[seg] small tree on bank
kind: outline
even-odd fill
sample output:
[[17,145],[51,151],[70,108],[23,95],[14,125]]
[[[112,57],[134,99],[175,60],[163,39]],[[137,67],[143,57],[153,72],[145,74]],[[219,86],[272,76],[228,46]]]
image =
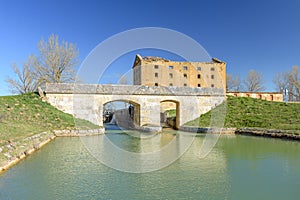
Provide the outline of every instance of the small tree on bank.
[[248,75],[244,81],[245,89],[246,91],[253,92],[257,92],[265,90],[264,83],[262,75],[262,73],[254,71],[255,70],[250,70],[248,73]]
[[277,92],[282,92],[285,90],[289,91],[288,92],[287,95],[288,101],[300,101],[300,84],[299,67],[297,66],[293,66],[291,71],[283,72],[276,74],[273,80],[274,85],[275,84]]
[[23,64],[21,69],[20,70],[16,64],[12,65],[13,71],[17,77],[18,78],[14,79],[10,77],[7,78],[6,81],[8,83],[12,93],[15,93],[22,94],[36,91],[38,86],[38,83],[35,78],[33,70],[39,63],[37,57],[33,55],[29,56],[27,61]]
[[241,83],[240,76],[234,76],[236,77],[232,76],[234,75],[228,74],[226,76],[226,90],[229,91],[233,91],[238,92],[242,90],[242,87]]
[[78,58],[79,52],[74,44],[66,42],[67,41],[62,41],[62,44],[59,43],[59,40],[57,35],[52,34],[45,42],[42,38],[38,44],[39,55],[40,53],[39,60],[40,64],[35,69],[35,75],[39,82],[45,82],[60,83],[71,82],[75,81],[76,71],[76,67],[78,63]]
[[79,53],[74,44],[63,41],[60,45],[57,35],[52,34],[45,42],[42,38],[38,44],[39,56],[33,55],[29,57],[27,62],[23,65],[21,71],[15,64],[13,67],[14,72],[18,77],[15,79],[9,77],[6,81],[14,93],[26,93],[36,91],[37,87],[47,82],[54,83],[59,83],[74,82],[76,77],[76,68],[79,61],[78,57]]

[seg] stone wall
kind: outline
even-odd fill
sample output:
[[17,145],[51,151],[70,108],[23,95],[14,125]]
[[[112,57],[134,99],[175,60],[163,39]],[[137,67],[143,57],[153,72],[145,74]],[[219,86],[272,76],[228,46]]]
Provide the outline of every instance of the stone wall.
[[283,94],[279,92],[227,92],[227,95],[231,96],[240,97],[248,97],[260,99],[269,101],[273,101],[282,102],[283,100]]

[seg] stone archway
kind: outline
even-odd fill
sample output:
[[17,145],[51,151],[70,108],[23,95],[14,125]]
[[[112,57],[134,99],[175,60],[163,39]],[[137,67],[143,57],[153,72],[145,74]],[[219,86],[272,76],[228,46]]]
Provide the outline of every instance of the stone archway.
[[[179,129],[180,125],[180,103],[179,101],[171,100],[164,100],[160,102],[161,110],[161,123],[165,124],[170,127],[175,129]],[[164,118],[166,119],[163,119]]]
[[[130,129],[141,126],[140,125],[140,104],[130,100],[120,99],[115,99],[103,103],[102,105],[103,109],[99,109],[103,111],[103,115],[106,111],[106,105],[116,103],[116,107],[110,112],[114,112],[112,114],[112,120],[119,126]],[[102,119],[104,123],[105,118],[102,115]],[[123,102],[123,106],[121,106],[122,104]]]

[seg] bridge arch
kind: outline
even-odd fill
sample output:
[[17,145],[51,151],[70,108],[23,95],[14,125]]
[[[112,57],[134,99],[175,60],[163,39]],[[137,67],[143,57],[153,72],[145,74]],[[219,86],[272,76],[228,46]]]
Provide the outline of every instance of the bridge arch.
[[[112,99],[103,101],[102,104],[102,109],[104,113],[105,111],[105,106],[109,104],[116,104],[116,106],[114,109],[114,119],[116,123],[117,124],[125,128],[134,128],[140,126],[140,104],[135,101],[127,99],[121,98],[114,98]],[[125,103],[122,105],[120,104]]]
[[180,125],[180,101],[172,99],[165,99],[161,101],[160,100],[161,112],[161,122],[163,122],[162,118],[165,118],[166,116],[167,115],[162,113],[164,113],[168,110],[175,110],[175,116],[172,117],[175,117],[175,123],[172,128],[179,129]]

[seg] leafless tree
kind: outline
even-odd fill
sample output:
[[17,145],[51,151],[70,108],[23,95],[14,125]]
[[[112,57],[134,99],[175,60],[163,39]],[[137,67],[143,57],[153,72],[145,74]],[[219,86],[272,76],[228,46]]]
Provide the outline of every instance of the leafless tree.
[[40,82],[51,82],[58,83],[67,82],[71,82],[75,81],[76,69],[78,62],[78,56],[79,52],[74,44],[66,42],[67,41],[62,41],[62,44],[59,43],[59,39],[57,35],[52,34],[45,42],[42,38],[38,44],[39,55],[40,53],[39,60],[40,64],[34,69],[36,78]]
[[283,72],[276,74],[273,80],[274,83],[277,91],[282,92],[285,90],[289,91],[287,93],[288,102],[289,101],[300,101],[300,86],[299,67],[297,66],[293,66],[291,71]]
[[283,92],[285,88],[286,89],[288,88],[286,88],[288,84],[288,77],[287,72],[281,72],[279,73],[278,73],[274,76],[273,81],[273,82],[275,85],[275,90],[279,92]]
[[254,71],[255,70],[250,70],[248,73],[248,75],[244,81],[245,89],[250,92],[254,92],[263,91],[265,88],[263,84],[264,84],[263,77],[262,78],[262,73]]
[[240,76],[238,76],[238,75],[234,77],[233,75],[229,74],[227,74],[226,77],[226,87],[227,91],[235,91],[237,92],[242,90],[241,79],[240,81]]
[[17,77],[16,79],[9,77],[6,80],[6,81],[11,89],[12,93],[18,93],[22,94],[36,91],[38,86],[37,82],[34,77],[33,68],[37,67],[39,64],[38,60],[36,56],[32,55],[33,56],[29,56],[27,61],[23,64],[21,71],[16,64],[12,65],[13,70]]
[[298,101],[300,101],[300,83],[299,70],[298,66],[294,66],[293,65],[292,70],[289,74],[288,78],[289,84],[289,89],[290,87],[289,93],[293,98],[293,100]]

